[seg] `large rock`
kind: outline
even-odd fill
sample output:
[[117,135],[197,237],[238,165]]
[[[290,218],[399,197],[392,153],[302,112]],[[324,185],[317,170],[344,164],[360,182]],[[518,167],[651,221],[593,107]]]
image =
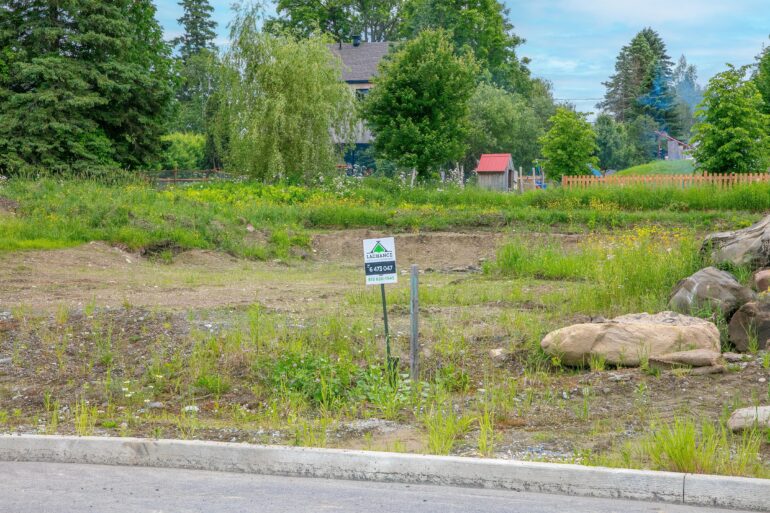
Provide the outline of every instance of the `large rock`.
[[710,349],[692,349],[694,350],[683,351],[657,356],[650,357],[649,362],[651,367],[663,368],[686,367],[707,367],[720,365],[721,361],[721,353]]
[[755,224],[744,229],[707,235],[702,247],[702,253],[709,255],[714,263],[731,263],[737,265],[748,265],[755,269],[770,265],[770,215]]
[[756,299],[756,294],[750,289],[741,285],[732,274],[713,267],[708,267],[700,270],[691,276],[680,281],[673,290],[669,302],[670,308],[679,312],[691,314],[707,309],[711,311],[719,311],[729,317],[736,310],[745,303]]
[[770,406],[762,406],[758,407],[751,407],[739,409],[734,412],[729,419],[727,425],[731,431],[736,432],[754,428],[763,429],[770,428]]
[[750,348],[756,338],[756,349],[761,349],[770,348],[768,341],[770,340],[770,298],[763,298],[759,300],[747,303],[740,308],[733,316],[730,321],[728,330],[729,338],[738,351],[745,352]]
[[624,315],[601,323],[587,323],[570,326],[552,332],[545,336],[541,343],[543,350],[550,355],[558,356],[565,365],[582,365],[588,363],[592,355],[603,357],[607,363],[620,366],[638,366],[643,359],[694,349],[706,349],[717,352],[721,349],[719,331],[713,323],[701,319],[672,312],[662,312],[654,315],[645,313]]
[[770,269],[761,269],[755,273],[752,277],[752,287],[758,292],[766,292],[770,287]]

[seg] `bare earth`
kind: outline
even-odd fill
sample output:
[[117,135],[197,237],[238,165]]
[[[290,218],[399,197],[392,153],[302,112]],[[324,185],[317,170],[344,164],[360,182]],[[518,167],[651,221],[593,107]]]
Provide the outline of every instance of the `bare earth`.
[[[56,311],[64,305],[70,310],[69,323],[74,339],[64,358],[72,360],[68,367],[78,371],[79,346],[89,345],[92,322],[82,313],[88,304],[110,311],[110,321],[128,342],[125,369],[139,374],[151,356],[149,346],[159,337],[174,338],[214,311],[236,311],[256,302],[276,313],[303,319],[335,315],[344,320],[351,310],[369,318],[373,327],[379,326],[377,304],[368,301],[361,271],[361,239],[385,234],[364,230],[316,233],[306,259],[285,262],[251,262],[210,251],[189,251],[176,256],[171,264],[158,263],[99,242],[62,250],[0,253],[0,313],[23,309],[54,327]],[[714,421],[735,403],[768,398],[770,370],[762,368],[756,355],[725,374],[698,376],[665,372],[657,378],[634,369],[525,375],[522,363],[514,352],[493,365],[520,381],[519,397],[531,389],[537,398],[526,416],[515,416],[499,421],[496,427],[503,432],[495,454],[501,457],[568,458],[581,449],[602,450],[616,442],[645,433],[652,415],[665,421],[680,413]],[[402,234],[397,237],[399,266],[403,271],[413,262],[427,272],[421,280],[427,294],[434,286],[446,293],[420,311],[425,322],[424,355],[426,365],[437,364],[445,333],[459,331],[467,346],[466,362],[472,373],[473,388],[479,385],[491,363],[489,350],[514,347],[522,342],[516,328],[508,323],[522,312],[537,319],[540,296],[560,289],[560,282],[487,281],[478,271],[510,234],[493,232],[449,233]],[[0,366],[0,411],[42,411],[44,391],[54,389],[64,405],[76,403],[82,381],[88,376],[57,374],[54,346],[24,346],[26,366]],[[425,450],[425,434],[419,425],[371,420],[353,422],[330,438],[327,445],[368,449]],[[228,428],[201,428],[196,438],[287,443],[282,436]],[[17,358],[14,340],[23,327],[0,316],[0,362]],[[408,311],[399,305],[392,307],[396,354],[406,355]],[[240,405],[246,392],[235,388],[221,401]],[[37,427],[23,418],[16,420],[15,430],[36,433]],[[475,454],[472,432],[468,444],[457,449],[457,454]],[[557,236],[563,245],[575,244],[576,236]],[[219,407],[214,402],[201,404],[201,413]],[[140,427],[130,434],[150,436],[149,428]],[[178,414],[181,404],[166,405],[167,412]],[[115,434],[114,430],[97,428],[97,434]],[[590,398],[584,399],[585,389],[590,388]],[[589,408],[588,419],[580,411]]]

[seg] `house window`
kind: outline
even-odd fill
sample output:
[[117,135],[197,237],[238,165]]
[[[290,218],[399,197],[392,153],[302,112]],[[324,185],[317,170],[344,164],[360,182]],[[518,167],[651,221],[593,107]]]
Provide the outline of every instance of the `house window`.
[[356,96],[358,100],[364,100],[368,94],[370,90],[371,89],[357,89],[356,92]]

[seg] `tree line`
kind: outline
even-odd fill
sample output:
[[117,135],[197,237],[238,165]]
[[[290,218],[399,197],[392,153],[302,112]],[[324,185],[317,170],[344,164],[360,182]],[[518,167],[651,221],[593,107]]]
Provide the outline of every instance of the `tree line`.
[[[369,157],[383,173],[403,168],[425,178],[450,168],[472,169],[480,153],[511,152],[517,165],[545,164],[553,176],[588,173],[591,166],[616,170],[659,157],[656,131],[695,142],[698,164],[711,172],[760,171],[767,168],[770,106],[770,52],[764,48],[752,66],[731,67],[700,88],[696,69],[683,56],[674,65],[662,39],[651,27],[642,30],[620,50],[595,122],[569,105],[555,103],[549,82],[531,76],[528,60],[517,53],[523,41],[514,31],[507,9],[497,0],[277,0],[275,16],[267,17],[257,4],[237,3],[226,50],[219,49],[209,0],[180,0],[182,35],[164,42],[151,0],[8,0],[0,13],[0,174],[32,170],[101,174],[117,169],[223,168],[266,181],[313,182],[332,172],[364,123],[376,135]],[[329,46],[357,35],[369,42],[393,41],[392,49],[381,64],[371,93],[359,100],[340,79],[342,62],[332,57]]]

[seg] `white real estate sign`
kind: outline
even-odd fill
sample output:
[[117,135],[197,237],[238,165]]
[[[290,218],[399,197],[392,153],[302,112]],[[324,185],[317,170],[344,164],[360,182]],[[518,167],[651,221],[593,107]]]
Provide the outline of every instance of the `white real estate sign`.
[[396,260],[396,251],[394,237],[387,237],[389,238],[367,239],[363,241],[364,260],[366,281],[366,285],[390,284],[397,283]]

